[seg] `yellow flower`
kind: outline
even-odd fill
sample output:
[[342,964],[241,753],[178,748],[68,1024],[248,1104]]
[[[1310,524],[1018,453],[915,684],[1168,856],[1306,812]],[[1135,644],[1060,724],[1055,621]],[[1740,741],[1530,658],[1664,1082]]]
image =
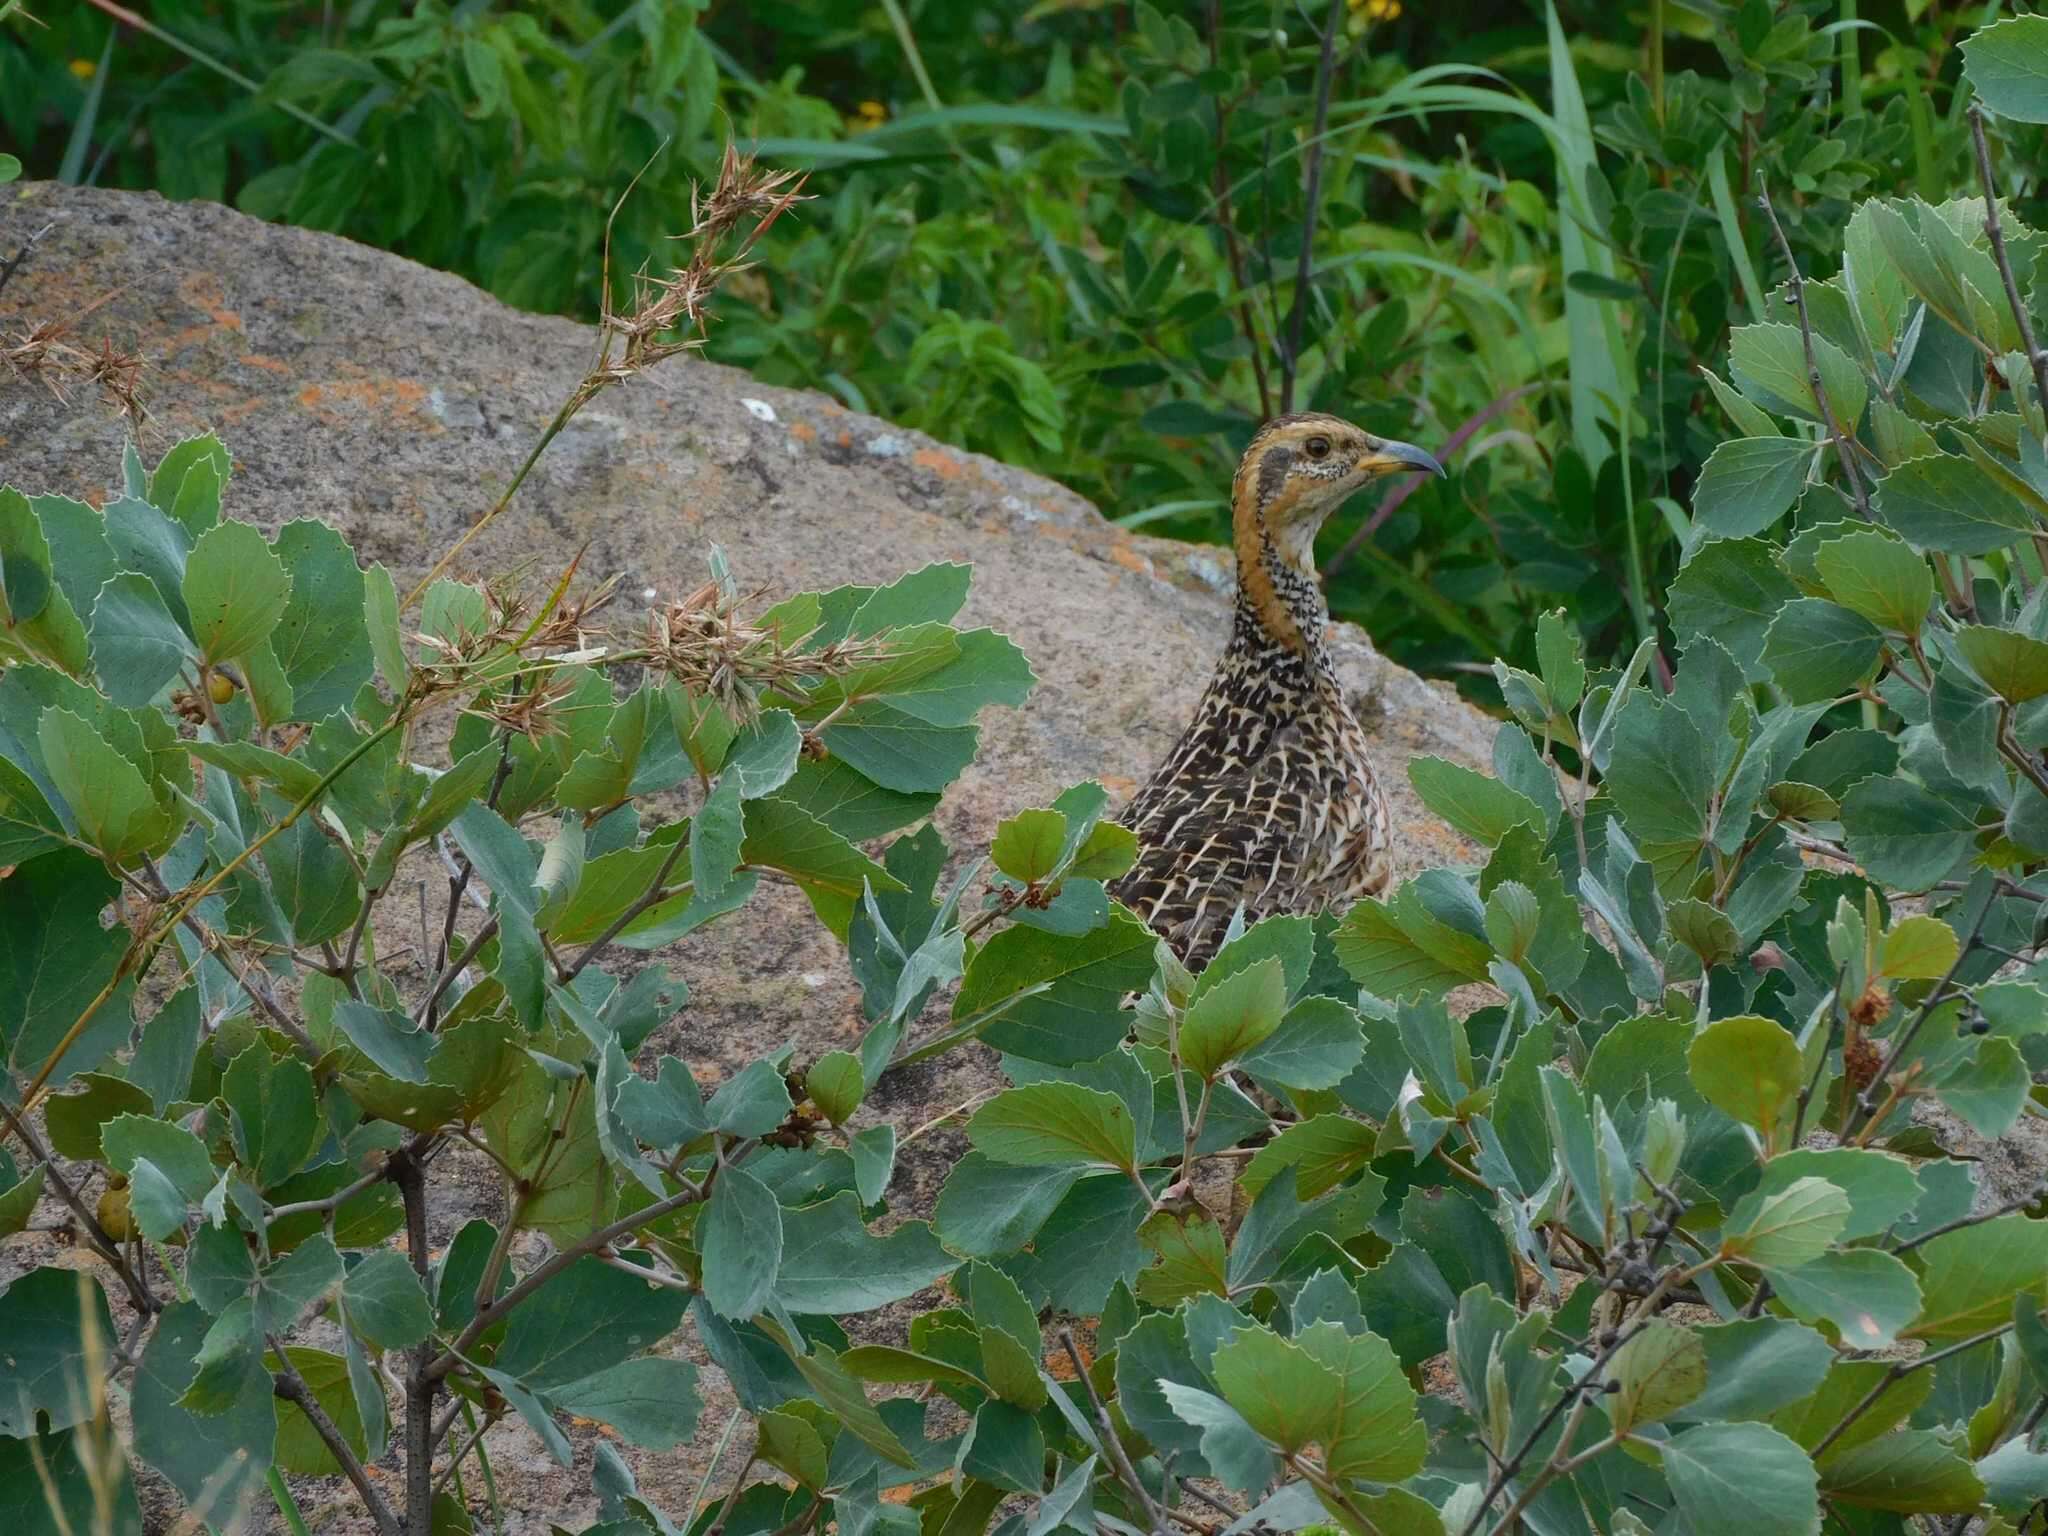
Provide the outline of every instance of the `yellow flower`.
[[874,100],[863,100],[857,106],[856,115],[862,124],[869,127],[878,126],[887,119],[888,113],[886,108],[881,102]]
[[1386,22],[1398,19],[1402,12],[1401,0],[1347,0],[1348,7],[1353,13],[1373,22]]
[[88,82],[97,74],[97,64],[92,60],[84,58],[73,58],[68,65],[69,71],[79,80]]

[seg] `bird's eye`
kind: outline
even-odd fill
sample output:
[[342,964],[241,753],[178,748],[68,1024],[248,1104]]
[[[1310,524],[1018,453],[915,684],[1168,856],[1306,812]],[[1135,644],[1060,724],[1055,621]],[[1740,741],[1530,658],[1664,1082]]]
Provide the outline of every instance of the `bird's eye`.
[[1305,451],[1311,459],[1320,460],[1327,457],[1331,449],[1331,444],[1329,438],[1322,436],[1316,436],[1308,439],[1305,444]]

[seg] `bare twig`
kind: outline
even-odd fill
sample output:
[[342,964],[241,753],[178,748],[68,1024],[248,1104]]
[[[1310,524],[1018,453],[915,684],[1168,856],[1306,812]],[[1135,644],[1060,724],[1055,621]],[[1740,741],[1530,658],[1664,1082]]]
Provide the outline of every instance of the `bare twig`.
[[1985,1223],[2031,1206],[2048,1193],[2048,1180],[2035,1184],[2023,1193],[1982,1212],[1961,1217],[1918,1234],[1896,1245],[1890,1252],[1902,1254],[1950,1233]]
[[1944,1348],[1925,1353],[1911,1361],[1895,1361],[1871,1388],[1848,1411],[1811,1450],[1810,1455],[1817,1463],[1834,1443],[1897,1382],[1919,1370],[1966,1351],[1984,1342],[2001,1337],[2012,1329],[2013,1323],[2007,1322]]
[[2048,350],[2036,339],[2028,311],[2022,299],[2006,247],[1998,211],[1998,198],[1980,104],[1973,102],[1968,111],[1977,164],[1986,206],[1984,226],[2003,285],[2008,304],[2018,326],[2026,356],[2034,374],[2043,412],[2048,415]]
[[1316,87],[1316,99],[1310,143],[1306,153],[1303,223],[1295,286],[1283,359],[1280,407],[1283,413],[1293,411],[1312,266],[1314,232],[1318,216],[1324,153],[1324,139],[1335,72],[1336,44],[1346,11],[1346,0],[1331,0],[1320,42]]
[[567,985],[636,918],[668,894],[664,889],[668,877],[688,847],[688,839],[678,835],[648,888],[611,922],[557,978],[562,985]]
[[45,1169],[48,1182],[81,1225],[91,1247],[116,1271],[137,1309],[145,1318],[161,1310],[162,1304],[123,1255],[119,1243],[107,1232],[62,1172],[51,1152],[40,1143],[29,1123],[1,1098],[0,1114],[37,1165]]
[[323,1214],[338,1209],[341,1205],[391,1176],[388,1163],[366,1173],[334,1193],[322,1198],[290,1203],[269,1208],[265,1219],[271,1223],[293,1216],[311,1213]]
[[500,925],[500,917],[493,913],[464,946],[460,955],[450,958],[435,979],[424,1002],[416,1012],[415,1019],[423,1025],[434,1013],[443,994],[464,969],[472,963],[481,946],[497,933]]
[[1767,217],[1789,269],[1788,284],[1796,311],[1809,387],[1836,450],[1837,458],[1859,513],[1868,522],[1875,516],[1856,461],[1849,433],[1836,418],[1820,372],[1804,290],[1804,280],[1765,185],[1760,174],[1758,202]]
[[582,1258],[684,1206],[703,1201],[709,1192],[704,1185],[688,1184],[682,1191],[635,1211],[564,1248],[493,1300],[481,1300],[472,1318],[451,1346],[433,1361],[426,1372],[431,1380],[438,1381],[459,1363],[459,1356],[490,1326]]
[[[1555,1461],[1568,1455],[1570,1443],[1585,1412],[1588,1394],[1602,1391],[1606,1369],[1619,1351],[1646,1328],[1670,1293],[1709,1265],[1705,1262],[1691,1268],[1676,1263],[1670,1264],[1638,1305],[1632,1322],[1609,1333],[1587,1370],[1555,1400],[1505,1461],[1495,1458],[1496,1470],[1460,1536],[1473,1536],[1486,1521],[1493,1504],[1519,1472],[1561,1414],[1569,1407],[1571,1412],[1547,1462],[1491,1528],[1494,1533],[1505,1533],[1555,1472]],[[1648,1256],[1652,1262],[1674,1229],[1684,1207],[1674,1194],[1653,1183],[1661,1198],[1659,1221],[1646,1235],[1653,1238]],[[1613,1262],[1604,1288],[1616,1289],[1626,1269],[1625,1263]]]
[[[1216,103],[1215,161],[1212,175],[1217,203],[1217,220],[1235,288],[1239,295],[1238,314],[1254,373],[1262,419],[1274,414],[1265,361],[1251,304],[1242,237],[1236,226],[1226,154],[1230,108],[1219,94]],[[1220,68],[1220,48],[1222,24],[1220,0],[1207,0],[1205,15],[1211,70]]]
[[1104,1451],[1121,1482],[1132,1495],[1153,1536],[1166,1536],[1165,1522],[1157,1505],[1135,1471],[1117,1435],[1113,1422],[1097,1393],[1070,1329],[1062,1327],[1058,1336],[1090,1403]]
[[281,1340],[274,1334],[265,1336],[280,1365],[272,1378],[274,1395],[297,1405],[366,1505],[382,1536],[402,1536],[401,1528],[391,1508],[369,1478],[363,1464],[292,1363]]
[[[432,1336],[410,1351],[405,1376],[406,1511],[408,1529],[416,1535],[427,1530],[431,1522],[435,1395],[441,1378],[428,1372],[436,1354]],[[409,1258],[423,1285],[430,1282],[429,1240],[424,1167],[408,1147],[390,1159],[391,1176],[400,1191],[404,1207]]]

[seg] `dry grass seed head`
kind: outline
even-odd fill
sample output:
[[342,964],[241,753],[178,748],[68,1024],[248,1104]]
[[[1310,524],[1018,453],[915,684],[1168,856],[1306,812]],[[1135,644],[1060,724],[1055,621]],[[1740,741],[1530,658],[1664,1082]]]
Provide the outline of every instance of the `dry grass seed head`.
[[814,629],[790,638],[779,625],[764,625],[741,614],[741,607],[759,600],[759,592],[743,598],[727,592],[716,582],[706,582],[680,599],[650,612],[648,642],[652,664],[695,694],[714,701],[741,720],[753,717],[763,693],[804,694],[825,681],[886,660],[892,655],[887,633],[811,647]]

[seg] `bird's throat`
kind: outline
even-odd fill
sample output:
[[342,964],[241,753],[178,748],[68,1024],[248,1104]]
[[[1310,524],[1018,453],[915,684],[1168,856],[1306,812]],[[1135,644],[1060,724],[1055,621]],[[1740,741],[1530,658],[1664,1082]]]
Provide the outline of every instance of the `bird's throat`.
[[1327,611],[1313,564],[1313,525],[1285,518],[1286,506],[1263,506],[1241,499],[1234,518],[1234,540],[1239,592],[1240,622],[1253,621],[1271,642],[1305,657],[1320,652]]

